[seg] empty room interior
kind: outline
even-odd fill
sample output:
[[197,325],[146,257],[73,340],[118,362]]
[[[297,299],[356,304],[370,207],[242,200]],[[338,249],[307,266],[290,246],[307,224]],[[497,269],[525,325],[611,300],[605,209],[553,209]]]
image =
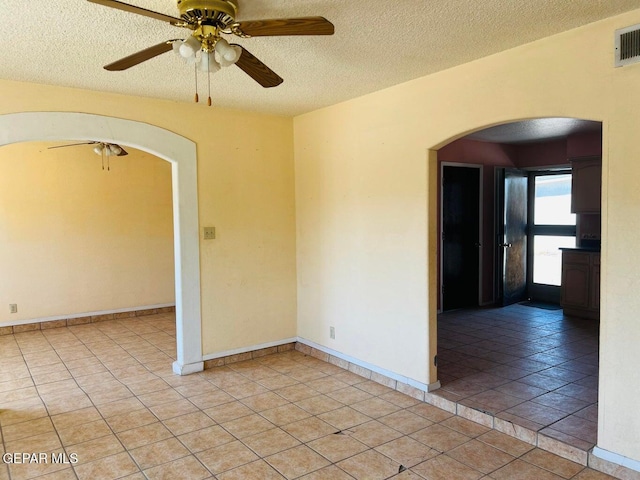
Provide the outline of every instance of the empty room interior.
[[633,239],[640,235],[640,147],[635,130],[640,123],[640,0],[562,2],[528,5],[503,0],[457,3],[353,1],[266,2],[255,0],[51,1],[41,5],[21,1],[0,22],[5,41],[0,81],[0,480],[33,479],[530,479],[640,479],[640,348],[640,256]]

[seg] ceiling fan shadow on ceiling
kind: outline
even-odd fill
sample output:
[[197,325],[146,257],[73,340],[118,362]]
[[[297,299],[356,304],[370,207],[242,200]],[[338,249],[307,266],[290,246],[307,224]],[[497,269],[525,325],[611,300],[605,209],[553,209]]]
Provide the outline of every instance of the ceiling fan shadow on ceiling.
[[118,144],[96,141],[88,141],[90,142],[85,142],[70,144],[48,147],[48,149],[55,149],[62,148],[85,145],[94,145],[93,152],[102,157],[102,169],[105,170],[105,156],[107,160],[107,170],[110,171],[110,157],[115,156],[124,156],[128,155],[128,152]]
[[[193,63],[196,79],[196,87],[195,102],[199,101],[197,90],[197,70],[207,72],[210,81],[210,75],[225,67],[236,65],[264,88],[279,86],[284,80],[242,46],[228,42],[222,35],[233,35],[243,38],[266,36],[333,35],[335,29],[331,22],[320,16],[259,20],[235,21],[238,11],[238,0],[176,0],[180,18],[174,17],[114,0],[87,0],[90,2],[166,22],[171,25],[189,29],[193,31],[187,38],[169,40],[140,51],[104,66],[107,71],[122,71],[172,50],[189,63]],[[207,105],[211,106],[210,83]]]

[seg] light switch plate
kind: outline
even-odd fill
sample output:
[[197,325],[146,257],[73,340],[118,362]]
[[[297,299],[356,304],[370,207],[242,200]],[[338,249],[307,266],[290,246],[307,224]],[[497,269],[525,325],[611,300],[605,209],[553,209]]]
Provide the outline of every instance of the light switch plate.
[[210,240],[215,239],[215,227],[204,227],[204,239],[206,240]]

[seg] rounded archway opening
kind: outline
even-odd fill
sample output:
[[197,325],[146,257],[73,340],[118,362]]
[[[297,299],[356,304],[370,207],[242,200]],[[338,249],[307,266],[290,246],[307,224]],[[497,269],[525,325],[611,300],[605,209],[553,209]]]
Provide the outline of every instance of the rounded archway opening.
[[[431,237],[438,243],[431,264],[437,272],[431,285],[438,308],[430,314],[431,348],[437,352],[439,389],[433,394],[471,409],[469,414],[492,420],[502,418],[526,428],[536,422],[544,434],[563,442],[577,433],[568,426],[578,421],[584,425],[575,441],[588,450],[596,444],[599,329],[600,208],[600,165],[602,153],[602,123],[595,121],[553,117],[518,121],[479,129],[445,142],[431,155],[435,206]],[[597,185],[585,186],[574,177],[586,167],[597,171]],[[565,290],[579,277],[584,298],[568,300]],[[565,263],[567,256],[581,262],[580,275],[572,274]],[[517,240],[505,229],[514,221],[521,239]],[[592,200],[597,195],[597,206],[575,206],[584,198]],[[516,275],[519,285],[506,288],[504,282],[513,280]],[[518,259],[517,275],[506,268]],[[518,216],[511,211],[515,204],[520,208]],[[513,252],[517,242],[521,251]]]
[[201,331],[197,181],[197,160],[195,143],[174,133],[152,125],[129,120],[90,114],[66,112],[25,112],[0,115],[0,146],[16,143],[34,141],[59,141],[66,140],[107,142],[136,148],[156,156],[171,163],[172,177],[174,240],[177,358],[173,365],[174,372],[182,375],[203,370]]

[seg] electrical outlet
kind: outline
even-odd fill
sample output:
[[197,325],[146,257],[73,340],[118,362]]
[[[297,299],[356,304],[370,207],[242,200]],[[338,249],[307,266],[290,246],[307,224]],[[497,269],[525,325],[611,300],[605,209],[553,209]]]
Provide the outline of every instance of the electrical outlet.
[[215,227],[204,227],[204,239],[206,240],[210,240],[215,239]]
[[332,326],[330,326],[330,337],[331,339],[335,339],[335,328]]
[[10,303],[9,308],[10,313],[17,313],[18,309],[17,308],[17,304],[11,304]]

